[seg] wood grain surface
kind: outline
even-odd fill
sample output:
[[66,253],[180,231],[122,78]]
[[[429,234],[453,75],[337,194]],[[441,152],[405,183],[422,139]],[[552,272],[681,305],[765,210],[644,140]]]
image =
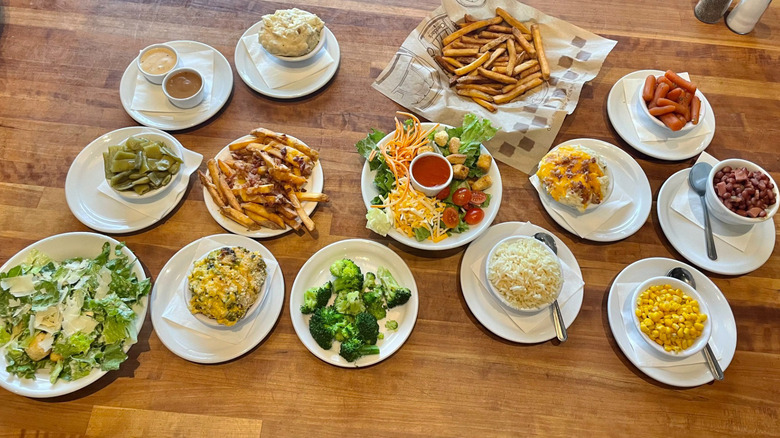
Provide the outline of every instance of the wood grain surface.
[[[320,15],[339,40],[342,55],[340,68],[331,83],[315,95],[292,101],[270,100],[250,90],[234,71],[234,88],[227,105],[214,117],[195,128],[172,133],[186,147],[209,158],[230,142],[258,126],[292,134],[320,150],[330,202],[313,213],[317,233],[291,234],[260,241],[279,259],[288,293],[298,271],[314,251],[347,237],[378,240],[397,252],[413,270],[420,292],[419,318],[407,343],[391,358],[368,369],[346,370],[323,363],[306,350],[293,331],[288,302],[271,334],[248,354],[227,363],[207,366],[187,362],[164,348],[148,317],[127,362],[91,386],[67,396],[39,401],[0,390],[0,436],[79,436],[85,434],[95,406],[197,414],[262,421],[262,436],[361,436],[642,435],[767,436],[780,434],[780,257],[776,248],[768,262],[750,274],[736,277],[709,275],[728,299],[737,322],[737,351],[723,381],[685,390],[658,384],[632,365],[620,351],[610,331],[606,309],[609,288],[616,275],[631,262],[652,256],[684,260],[663,235],[655,209],[639,232],[617,243],[601,244],[582,240],[560,228],[546,213],[525,174],[500,164],[505,197],[495,222],[529,221],[554,232],[570,247],[581,265],[585,282],[584,303],[565,344],[517,345],[494,336],[474,318],[462,296],[458,276],[464,248],[434,253],[413,250],[366,230],[359,180],[363,162],[353,145],[373,127],[390,131],[397,106],[370,86],[411,30],[438,4],[436,0],[337,1],[147,0],[1,0],[0,5],[0,264],[34,241],[59,233],[90,230],[70,214],[63,187],[70,164],[85,145],[107,132],[136,124],[122,108],[118,92],[121,75],[142,47],[155,42],[183,39],[205,42],[223,53],[232,65],[237,38],[263,14],[294,5]],[[586,136],[616,144],[637,160],[649,178],[654,201],[664,180],[695,161],[665,162],[644,156],[620,139],[608,120],[605,101],[614,82],[631,71],[650,68],[689,71],[705,92],[716,114],[717,128],[708,152],[719,158],[739,157],[756,161],[780,181],[780,37],[780,3],[772,4],[754,31],[745,37],[732,33],[722,21],[708,26],[693,17],[694,0],[651,2],[635,0],[527,0],[531,6],[618,42],[597,78],[584,86],[576,112],[567,117],[555,143]],[[199,182],[193,177],[182,204],[155,226],[116,238],[127,242],[154,279],[174,252],[197,238],[224,232],[206,211]],[[214,436],[231,436],[230,431],[214,429]]]

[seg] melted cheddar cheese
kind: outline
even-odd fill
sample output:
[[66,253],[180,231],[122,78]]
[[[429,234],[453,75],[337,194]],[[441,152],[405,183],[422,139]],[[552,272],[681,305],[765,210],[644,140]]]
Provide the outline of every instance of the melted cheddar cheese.
[[242,247],[222,247],[212,251],[195,263],[188,277],[188,286],[191,296],[189,303],[190,311],[194,314],[200,313],[207,317],[215,320],[220,324],[231,326],[243,318],[257,299],[264,285],[266,278],[266,265],[260,253],[250,251]]
[[543,157],[536,174],[545,190],[555,201],[584,211],[589,205],[602,203],[606,197],[610,183],[609,178],[605,173],[606,166],[601,158],[594,151],[578,145],[569,145],[556,148]]

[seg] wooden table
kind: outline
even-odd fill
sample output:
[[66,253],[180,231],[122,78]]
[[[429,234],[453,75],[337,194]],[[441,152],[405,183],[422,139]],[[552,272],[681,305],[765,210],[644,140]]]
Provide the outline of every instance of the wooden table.
[[[307,351],[293,331],[287,302],[275,328],[259,346],[241,358],[220,365],[199,365],[180,359],[163,346],[148,319],[121,370],[74,394],[51,400],[35,400],[0,391],[0,436],[72,436],[85,434],[90,421],[96,432],[115,415],[110,407],[228,417],[235,430],[258,436],[261,419],[263,436],[338,435],[552,435],[622,435],[686,433],[749,436],[777,434],[780,423],[780,299],[780,257],[776,249],[767,263],[750,274],[736,277],[709,275],[728,299],[737,322],[737,350],[724,381],[684,390],[657,384],[632,365],[620,351],[609,329],[606,307],[609,288],[618,273],[631,262],[650,256],[684,260],[663,235],[655,209],[639,232],[617,243],[599,244],[577,238],[557,225],[544,211],[525,174],[501,164],[505,197],[495,222],[528,221],[553,231],[571,248],[580,263],[586,285],[582,309],[564,344],[518,345],[498,338],[482,326],[469,310],[460,290],[458,275],[464,249],[430,253],[413,250],[365,230],[365,211],[360,194],[361,159],[353,146],[370,128],[391,129],[394,111],[402,109],[370,86],[411,30],[438,4],[436,0],[257,2],[219,0],[138,2],[85,0],[52,2],[5,0],[0,15],[0,263],[37,240],[59,233],[89,230],[70,213],[63,186],[71,161],[86,144],[108,131],[136,124],[121,107],[118,90],[122,74],[139,49],[155,42],[180,39],[203,41],[221,51],[232,63],[237,38],[263,14],[298,5],[323,17],[340,42],[343,57],[336,77],[323,91],[296,101],[275,101],[256,94],[234,73],[234,90],[228,103],[214,118],[194,128],[173,133],[185,146],[210,158],[230,141],[259,126],[293,134],[321,151],[330,203],[319,207],[313,216],[318,232],[261,240],[282,264],[287,294],[302,264],[318,249],[342,239],[363,238],[380,241],[396,251],[413,270],[420,292],[420,314],[410,339],[391,359],[363,370],[344,370],[324,363]],[[740,157],[758,162],[780,180],[777,140],[780,136],[780,6],[773,4],[754,31],[745,37],[732,33],[722,22],[710,26],[695,20],[692,0],[653,2],[610,0],[588,2],[528,0],[536,8],[618,42],[596,79],[585,85],[576,111],[567,117],[555,143],[586,136],[614,143],[634,157],[648,175],[655,201],[661,184],[672,174],[691,165],[694,159],[668,163],[640,154],[618,137],[607,118],[606,97],[615,81],[631,71],[648,68],[690,71],[716,110],[717,132],[707,151],[719,158]],[[192,177],[186,197],[175,212],[150,229],[118,237],[136,252],[154,279],[174,252],[197,238],[224,232],[207,213],[199,183]],[[232,435],[217,427],[199,430],[208,435]],[[164,422],[177,430],[190,420]]]

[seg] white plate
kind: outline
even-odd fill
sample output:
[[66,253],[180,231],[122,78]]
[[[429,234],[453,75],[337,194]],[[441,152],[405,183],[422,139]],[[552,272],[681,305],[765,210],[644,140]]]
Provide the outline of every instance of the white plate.
[[673,268],[679,266],[687,268],[693,275],[698,293],[706,300],[710,314],[708,318],[712,325],[711,341],[721,353],[720,367],[725,371],[730,364],[735,352],[737,339],[736,326],[733,314],[727,300],[711,280],[693,267],[675,260],[664,258],[647,258],[635,262],[623,269],[614,280],[608,297],[607,308],[610,327],[616,342],[625,355],[640,370],[650,377],[662,383],[680,387],[693,387],[712,381],[713,377],[706,363],[688,365],[673,367],[654,367],[640,366],[633,362],[633,350],[621,312],[619,300],[613,289],[616,284],[625,283],[639,283],[653,276],[663,276]]
[[[162,137],[180,151],[186,154],[186,149],[172,135],[156,129],[144,127],[127,127],[110,132],[94,140],[84,148],[74,160],[67,174],[65,185],[66,200],[71,211],[78,220],[90,228],[107,233],[127,233],[148,227],[162,220],[142,214],[100,193],[97,188],[105,179],[102,153],[110,146],[118,145],[130,136],[146,133],[154,133]],[[175,208],[185,194],[190,175],[182,175],[169,184],[177,184],[178,178],[184,178],[187,183],[179,182],[182,186],[172,187],[159,194],[171,203],[163,218]]]
[[[518,234],[514,232],[521,226],[527,227],[526,235],[531,235],[537,232],[545,232],[553,236],[556,243],[559,258],[581,277],[581,272],[578,262],[568,247],[556,236],[551,232],[533,224],[517,222],[505,222],[491,227],[482,235],[469,245],[463,256],[460,268],[460,282],[463,295],[470,310],[483,326],[496,335],[513,342],[524,343],[538,343],[547,341],[556,337],[552,316],[549,324],[543,325],[530,332],[524,332],[513,322],[502,308],[502,304],[485,288],[478,281],[471,268],[477,259],[488,254],[495,244],[507,237]],[[562,306],[561,311],[567,329],[573,322],[579,313],[584,295],[584,286]]]
[[162,317],[168,305],[181,291],[180,285],[188,273],[192,260],[198,256],[195,252],[202,239],[212,239],[226,246],[241,246],[253,251],[259,251],[265,259],[276,261],[272,253],[259,243],[249,238],[228,234],[209,236],[193,241],[175,254],[161,270],[152,290],[152,323],[157,334],[164,345],[175,354],[189,361],[200,363],[217,363],[227,361],[243,355],[261,342],[269,333],[278,319],[284,302],[284,284],[283,275],[279,266],[272,278],[266,280],[271,282],[266,296],[254,315],[258,319],[245,339],[240,344],[230,344],[212,338],[170,322]]
[[[374,241],[358,239],[350,239],[333,243],[320,250],[308,259],[297,275],[291,290],[290,299],[290,312],[294,328],[298,336],[307,349],[321,360],[340,367],[365,367],[385,360],[401,347],[411,333],[417,318],[419,303],[417,286],[411,271],[401,257],[387,247]],[[329,268],[332,263],[343,258],[348,258],[354,261],[361,269],[363,273],[374,272],[381,266],[387,268],[400,285],[411,290],[412,296],[406,304],[387,310],[386,318],[379,321],[380,331],[385,337],[376,343],[381,352],[377,355],[364,356],[353,362],[348,362],[339,355],[338,341],[330,350],[323,350],[312,337],[309,330],[310,315],[305,315],[300,312],[304,293],[308,288],[321,285],[332,279]],[[387,330],[384,325],[387,320],[396,320],[399,328],[395,331]]]
[[278,88],[271,88],[265,83],[242,42],[243,38],[249,34],[256,34],[262,25],[262,20],[246,30],[238,40],[235,50],[234,59],[237,71],[242,80],[251,88],[261,94],[278,99],[290,99],[302,97],[313,93],[327,84],[337,71],[340,63],[340,48],[334,35],[326,26],[323,30],[325,41],[324,49],[328,52],[334,61],[330,66],[314,75]]
[[[671,209],[671,203],[680,185],[688,185],[688,174],[691,169],[684,169],[674,174],[665,181],[659,191],[657,201],[657,211],[661,228],[673,247],[684,257],[692,263],[711,272],[726,275],[740,275],[748,273],[762,266],[770,257],[774,248],[776,238],[775,231],[774,219],[767,220],[753,226],[755,235],[750,238],[750,245],[748,250],[741,252],[718,238],[714,239],[716,249],[718,256],[718,260],[711,260],[707,257],[705,238],[703,229]],[[711,221],[719,221],[714,216],[710,215]]]
[[[120,242],[110,237],[88,232],[75,232],[61,234],[49,237],[32,244],[19,252],[12,257],[0,268],[0,272],[5,272],[23,262],[29,252],[35,249],[45,254],[54,260],[60,261],[77,256],[93,258],[101,254],[103,244],[108,241],[111,245],[111,252],[112,258],[114,249]],[[1,348],[0,353],[0,386],[14,393],[28,397],[41,398],[54,397],[72,393],[93,383],[108,372],[96,368],[88,375],[80,379],[68,382],[61,379],[52,385],[49,380],[48,373],[40,370],[34,379],[22,379],[9,374],[6,370],[5,348]],[[136,334],[140,332],[146,313],[148,305],[148,297],[142,297],[140,301],[141,308],[137,311],[135,320]],[[133,265],[133,272],[140,281],[147,278],[140,262]],[[131,260],[137,257],[125,246],[121,252]],[[128,351],[131,346],[125,346],[124,351]]]
[[[280,235],[288,232],[293,229],[288,226],[279,230],[267,228],[262,228],[258,230],[249,230],[236,222],[229,219],[221,214],[218,206],[213,200],[206,187],[202,187],[203,195],[205,203],[209,212],[216,222],[226,230],[236,234],[256,238],[265,238]],[[312,170],[312,173],[303,187],[307,192],[318,193],[322,193],[324,181],[324,176],[321,164],[318,159]],[[308,201],[300,203],[306,213],[310,216],[319,203]],[[214,158],[225,160],[231,159],[229,145],[223,148]],[[231,142],[230,144],[250,138],[252,135],[248,135]],[[291,138],[296,138],[289,135],[286,135]]]
[[[648,179],[644,172],[637,162],[623,150],[612,144],[597,139],[574,139],[562,143],[556,147],[567,145],[581,145],[591,149],[603,157],[611,169],[614,185],[620,186],[633,200],[634,208],[621,210],[621,214],[612,217],[584,239],[603,242],[610,242],[619,240],[629,237],[641,228],[648,218],[652,204],[652,195]],[[553,213],[554,202],[551,197],[539,194],[539,198],[543,206],[548,213],[558,224],[571,233],[576,234],[570,226],[557,215]],[[599,208],[585,212],[584,215],[599,215]]]
[[187,115],[171,117],[167,112],[163,114],[145,111],[139,111],[131,109],[136,83],[136,79],[139,72],[135,57],[131,62],[123,74],[120,84],[120,98],[125,111],[140,124],[147,126],[164,130],[180,130],[192,127],[206,121],[218,112],[227,101],[231,93],[233,85],[233,74],[229,62],[219,51],[208,45],[199,42],[184,40],[165,42],[178,52],[180,56],[184,56],[188,53],[210,50],[214,51],[214,73],[212,85],[210,92],[214,97],[208,110]]
[[639,151],[658,159],[675,161],[687,159],[697,155],[708,147],[714,136],[715,126],[715,119],[713,110],[705,96],[697,94],[705,107],[704,118],[712,127],[712,132],[707,135],[701,136],[701,141],[684,147],[680,147],[681,140],[697,133],[693,130],[687,134],[679,136],[669,136],[665,142],[644,143],[639,138],[633,125],[635,123],[641,123],[659,133],[664,133],[661,128],[649,122],[633,120],[624,103],[624,98],[633,103],[635,96],[625,96],[623,80],[628,79],[643,79],[650,75],[661,75],[665,72],[658,70],[642,70],[628,74],[617,81],[609,92],[607,103],[607,110],[610,121],[617,132],[627,143]]
[[[489,206],[484,210],[485,216],[481,222],[473,226],[466,232],[453,235],[437,243],[433,243],[430,239],[420,242],[413,237],[409,237],[393,228],[388,232],[388,236],[401,243],[411,247],[426,250],[445,250],[459,247],[475,239],[491,225],[497,214],[502,198],[502,180],[494,157],[487,175],[491,177],[493,185],[484,192],[491,195]],[[380,194],[374,184],[375,171],[370,170],[368,161],[365,161],[362,171],[361,180],[361,188],[363,200],[367,209],[371,208],[371,200]],[[377,144],[382,145],[391,139],[394,132],[393,130]],[[422,128],[427,130],[437,125],[436,123],[422,122]],[[482,144],[481,153],[490,153]],[[452,126],[441,124],[437,124],[445,128],[452,128]]]

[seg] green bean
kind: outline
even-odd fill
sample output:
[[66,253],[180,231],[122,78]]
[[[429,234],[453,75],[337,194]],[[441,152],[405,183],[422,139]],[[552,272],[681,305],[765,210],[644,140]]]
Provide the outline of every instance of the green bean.
[[140,195],[149,191],[169,184],[173,176],[180,170],[182,161],[164,142],[154,141],[141,137],[131,137],[122,145],[109,146],[107,151],[103,153],[105,177],[113,188],[120,191],[133,190]]

